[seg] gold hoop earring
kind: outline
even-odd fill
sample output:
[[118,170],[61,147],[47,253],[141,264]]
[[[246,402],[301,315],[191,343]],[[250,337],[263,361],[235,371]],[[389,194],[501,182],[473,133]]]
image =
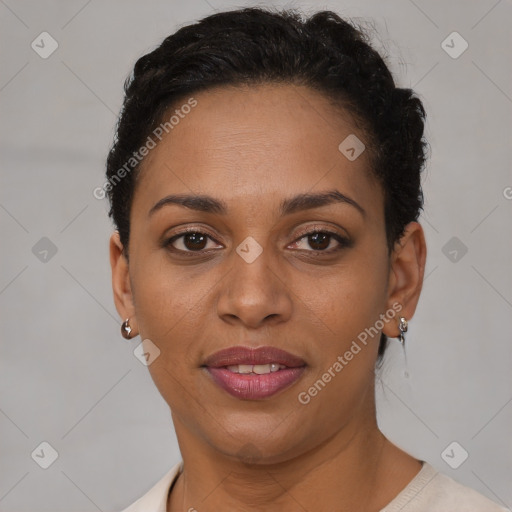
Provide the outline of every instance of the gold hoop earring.
[[398,327],[400,332],[399,333],[398,338],[399,342],[403,345],[405,344],[405,333],[407,332],[408,328],[408,322],[406,318],[404,317],[399,317],[399,323]]
[[129,340],[133,337],[132,334],[133,329],[132,328],[129,324],[129,318],[128,318],[122,323],[121,328],[121,333],[124,338],[128,340]]

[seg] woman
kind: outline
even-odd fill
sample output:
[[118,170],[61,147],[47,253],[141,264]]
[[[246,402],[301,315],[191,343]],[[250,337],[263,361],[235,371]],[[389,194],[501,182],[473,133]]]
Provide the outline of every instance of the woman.
[[331,12],[320,12],[305,20],[292,11],[274,12],[253,8],[215,14],[166,38],[157,49],[139,59],[128,82],[116,140],[108,157],[106,190],[117,230],[111,237],[110,252],[116,308],[124,320],[121,333],[128,339],[140,334],[145,359],[154,382],[170,408],[183,460],[126,511],[321,511],[488,512],[505,510],[395,446],[380,432],[376,419],[374,391],[375,369],[384,354],[389,336],[404,343],[407,324],[414,314],[421,291],[426,257],[425,238],[418,217],[423,204],[420,175],[425,160],[424,109],[411,90],[397,88],[385,63],[360,31]]

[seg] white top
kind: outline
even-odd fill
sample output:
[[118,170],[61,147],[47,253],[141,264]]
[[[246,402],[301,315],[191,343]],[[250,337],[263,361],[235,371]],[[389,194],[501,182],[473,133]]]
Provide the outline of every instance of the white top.
[[[379,512],[511,512],[510,509],[503,508],[476,491],[459,483],[447,476],[439,472],[427,462],[423,462],[422,468],[406,487],[384,508]],[[120,512],[167,512],[166,507],[169,490],[183,468],[183,460],[169,470],[150,490],[130,506]]]

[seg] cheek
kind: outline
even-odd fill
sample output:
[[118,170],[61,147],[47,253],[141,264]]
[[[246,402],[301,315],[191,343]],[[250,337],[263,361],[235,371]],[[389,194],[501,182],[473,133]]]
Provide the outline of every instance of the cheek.
[[318,324],[327,335],[336,349],[340,349],[367,327],[374,324],[385,307],[387,295],[387,283],[388,275],[385,257],[380,257],[370,250],[361,248],[347,256],[345,260],[320,278],[312,275],[310,279],[302,277],[294,285],[294,293],[305,305],[311,321]]
[[147,338],[157,345],[161,352],[160,357],[160,362],[168,361],[171,367],[178,368],[184,364],[193,347],[195,330],[199,324],[198,318],[204,305],[206,286],[200,286],[188,277],[188,274],[168,265],[160,255],[142,255],[136,260],[144,263],[134,265],[132,276],[134,304],[140,334],[143,339]]
[[[169,406],[180,410],[190,405],[190,390],[191,368],[197,365],[196,357],[198,352],[197,341],[200,337],[197,330],[201,324],[198,318],[201,309],[204,305],[201,294],[194,291],[196,287],[191,287],[190,280],[185,280],[158,262],[153,265],[149,264],[133,274],[133,289],[136,315],[141,339],[149,339],[159,350],[158,355],[148,366],[151,377],[160,393]],[[205,288],[201,287],[204,296]]]
[[186,312],[201,298],[195,296],[194,291],[197,287],[187,279],[187,272],[183,272],[177,267],[173,268],[165,258],[165,251],[151,248],[146,250],[138,248],[138,250],[134,250],[130,264],[130,272],[138,325],[142,335],[160,339],[176,325],[177,327],[182,317],[186,322]]
[[[377,323],[381,314],[385,312],[387,273],[386,258],[366,249],[361,248],[345,260],[344,264],[338,267],[333,274],[316,283],[306,282],[300,292],[306,298],[308,317],[305,321],[304,329],[311,338],[310,346],[317,348],[312,354],[313,368],[306,385],[314,387],[309,394],[308,389],[303,389],[311,399],[311,409],[320,415],[322,406],[327,407],[329,403],[336,403],[338,407],[330,412],[337,417],[354,408],[374,379],[374,369],[380,337],[380,327]],[[318,324],[319,328],[315,335],[312,324]]]

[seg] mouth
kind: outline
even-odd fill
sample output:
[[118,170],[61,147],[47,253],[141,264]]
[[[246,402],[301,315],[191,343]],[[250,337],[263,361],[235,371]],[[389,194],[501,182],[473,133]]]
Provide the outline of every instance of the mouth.
[[217,352],[206,359],[203,366],[212,378],[212,381],[225,391],[236,398],[248,400],[255,400],[267,398],[290,386],[300,378],[307,366],[304,360],[285,351],[273,347],[265,346],[254,349],[246,347],[236,346]]

